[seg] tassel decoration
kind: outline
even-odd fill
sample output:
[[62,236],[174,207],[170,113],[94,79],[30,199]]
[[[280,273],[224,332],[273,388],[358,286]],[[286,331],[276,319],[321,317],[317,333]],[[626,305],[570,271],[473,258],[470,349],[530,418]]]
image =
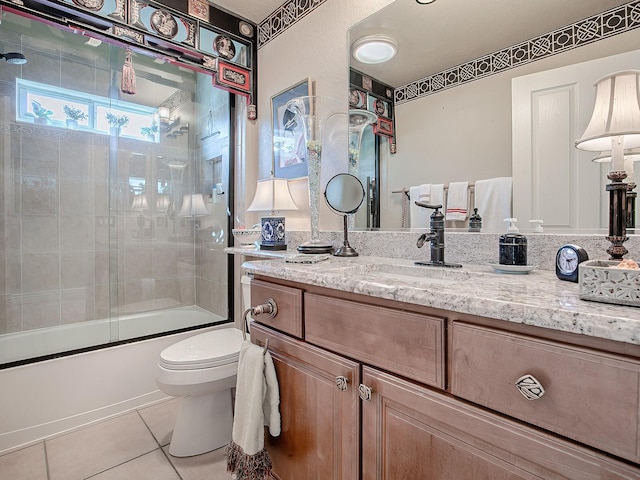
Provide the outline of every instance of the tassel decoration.
[[123,93],[132,94],[136,94],[136,77],[132,62],[132,54],[130,49],[127,49],[125,57],[125,61],[123,65],[122,72],[121,89]]
[[231,441],[226,448],[227,462],[227,472],[235,474],[235,480],[269,480],[271,477],[272,462],[265,448],[253,455],[249,455],[245,453],[240,446]]

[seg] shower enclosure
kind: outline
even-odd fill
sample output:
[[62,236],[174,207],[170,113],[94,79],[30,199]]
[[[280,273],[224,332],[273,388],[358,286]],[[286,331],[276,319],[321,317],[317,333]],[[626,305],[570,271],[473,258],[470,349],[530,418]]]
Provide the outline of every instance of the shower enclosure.
[[[23,52],[29,62],[20,66],[0,62],[0,147],[2,151],[0,181],[0,368],[76,350],[225,321],[230,317],[227,256],[222,249],[227,246],[230,209],[230,167],[233,163],[233,96],[212,86],[211,75],[188,69],[138,50],[133,51],[4,11],[0,27],[0,44],[3,52]],[[135,71],[135,94],[122,92],[122,75],[129,80]],[[124,63],[130,54],[133,73]]]

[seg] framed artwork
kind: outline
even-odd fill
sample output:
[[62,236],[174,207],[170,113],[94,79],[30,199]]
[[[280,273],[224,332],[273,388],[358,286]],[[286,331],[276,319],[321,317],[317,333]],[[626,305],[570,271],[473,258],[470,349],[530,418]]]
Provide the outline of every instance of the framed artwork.
[[312,83],[309,77],[275,95],[271,99],[271,107],[273,131],[273,160],[274,176],[278,178],[295,178],[307,176],[306,151],[303,127],[285,108],[288,101],[300,96],[312,95]]

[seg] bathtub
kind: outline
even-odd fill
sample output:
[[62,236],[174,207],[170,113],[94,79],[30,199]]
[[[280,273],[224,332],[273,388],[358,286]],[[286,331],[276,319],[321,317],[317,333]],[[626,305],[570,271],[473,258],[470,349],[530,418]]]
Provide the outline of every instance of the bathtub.
[[[170,345],[187,337],[218,328],[229,328],[232,324],[225,324],[103,348],[0,370],[0,384],[2,388],[0,399],[0,454],[26,446],[45,438],[167,399],[156,387],[155,371],[160,352]],[[100,333],[90,332],[96,342],[104,343],[107,329],[117,328],[121,340],[166,330],[167,322],[172,321],[170,328],[177,329],[224,319],[196,307],[184,307],[175,309],[124,316],[111,324],[105,321],[87,322],[81,328],[94,329]],[[56,329],[43,329],[31,332],[32,337],[20,334],[12,335],[20,339],[10,347],[3,336],[1,351],[12,349],[15,355],[23,355],[19,348],[32,348],[42,342],[61,342],[54,348],[79,348],[80,331],[67,326]],[[48,354],[39,349],[34,355]]]
[[113,319],[103,319],[0,335],[0,364],[40,357],[108,343],[120,340],[127,340],[144,336],[222,321],[224,318],[195,306],[188,306],[128,315]]

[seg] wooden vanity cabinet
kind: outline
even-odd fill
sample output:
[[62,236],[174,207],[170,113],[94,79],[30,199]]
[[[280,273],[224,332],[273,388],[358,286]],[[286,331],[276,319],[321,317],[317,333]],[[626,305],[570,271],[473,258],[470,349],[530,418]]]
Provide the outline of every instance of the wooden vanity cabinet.
[[273,359],[280,390],[280,408],[282,423],[281,434],[277,438],[266,434],[265,446],[271,457],[273,465],[272,476],[278,480],[341,479],[347,480],[359,478],[359,399],[357,391],[360,380],[360,369],[357,363],[305,343],[254,322],[251,331],[252,342],[262,345],[269,340],[269,351]]
[[[273,281],[272,288],[284,286],[301,292],[302,337],[298,339],[254,323],[251,340],[262,345],[267,340],[276,365],[281,397],[282,435],[265,441],[274,464],[274,478],[281,480],[329,479],[360,480],[476,480],[543,479],[606,480],[640,479],[640,468],[635,464],[616,459],[604,452],[606,444],[593,448],[571,440],[566,433],[541,429],[530,419],[482,402],[482,387],[467,377],[462,363],[451,365],[451,351],[474,341],[470,338],[446,339],[460,331],[455,314],[330,290],[287,282]],[[502,361],[507,365],[519,363],[506,358],[512,352],[506,348]],[[490,377],[494,371],[490,364],[483,364],[483,374]],[[491,345],[491,352],[499,357],[503,345]],[[472,356],[466,359],[458,352],[457,362],[476,362]],[[627,433],[634,425],[624,430],[623,443],[631,440]],[[255,296],[252,288],[252,300],[255,305],[265,300]],[[629,417],[629,422],[637,424],[637,411]],[[633,442],[625,451],[635,451],[639,442]],[[613,443],[614,452],[625,450]],[[578,418],[575,422],[589,422],[589,418]],[[278,315],[288,315],[286,306]],[[626,405],[624,414],[633,413]],[[339,390],[340,377],[345,388]]]

